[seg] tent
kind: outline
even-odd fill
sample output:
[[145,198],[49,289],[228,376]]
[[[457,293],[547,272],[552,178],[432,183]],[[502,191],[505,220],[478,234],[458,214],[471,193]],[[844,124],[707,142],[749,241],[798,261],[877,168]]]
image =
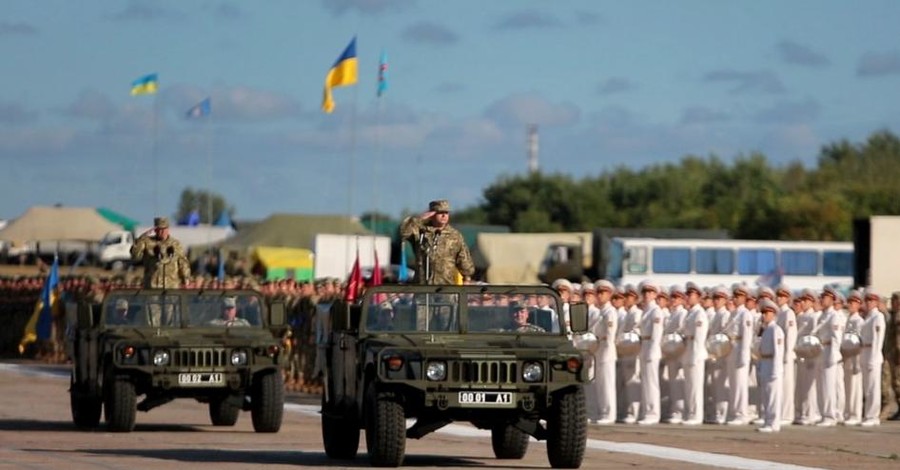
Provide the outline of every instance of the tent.
[[490,233],[482,232],[477,235],[477,243],[479,251],[483,254],[488,264],[487,273],[487,281],[496,284],[528,284],[539,283],[538,274],[548,246],[554,243],[581,243],[584,247],[584,253],[587,257],[591,252],[591,232],[557,233]]
[[139,222],[124,215],[107,208],[102,207],[96,209],[99,214],[107,220],[120,226],[127,231],[133,231]]
[[95,208],[81,207],[52,207],[36,206],[28,209],[23,215],[9,223],[4,229],[0,230],[0,240],[15,242],[49,242],[62,241],[99,242],[108,231],[121,230],[121,226],[111,222],[98,213]]
[[241,230],[238,234],[222,243],[221,247],[227,250],[243,251],[249,253],[256,247],[279,247],[313,249],[316,234],[320,233],[343,234],[356,234],[363,235],[371,233],[356,220],[345,216],[321,215],[273,214],[261,222],[250,227],[241,226]]
[[314,256],[311,250],[306,249],[275,247],[257,247],[254,252],[254,261],[260,263],[265,269],[265,275],[267,280],[290,278],[300,281],[313,280],[314,264]]

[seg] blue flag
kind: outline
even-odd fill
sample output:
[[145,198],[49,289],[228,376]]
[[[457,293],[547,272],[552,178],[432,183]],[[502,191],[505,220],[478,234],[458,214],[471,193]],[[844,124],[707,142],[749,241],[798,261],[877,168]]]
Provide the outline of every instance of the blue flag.
[[408,282],[409,278],[408,270],[407,266],[406,241],[401,241],[400,249],[401,255],[400,265],[398,271],[398,282]]
[[190,119],[199,118],[207,116],[211,113],[211,100],[208,96],[207,98],[203,100],[191,108],[186,112],[186,117]]
[[218,260],[218,265],[217,280],[221,282],[225,281],[225,259],[224,254],[220,249]]
[[32,343],[38,340],[46,340],[51,339],[54,314],[60,314],[60,307],[58,287],[59,283],[59,277],[58,258],[55,257],[47,278],[44,283],[40,297],[28,322],[23,333],[23,337],[19,344],[18,349],[20,354],[24,353],[27,346]]

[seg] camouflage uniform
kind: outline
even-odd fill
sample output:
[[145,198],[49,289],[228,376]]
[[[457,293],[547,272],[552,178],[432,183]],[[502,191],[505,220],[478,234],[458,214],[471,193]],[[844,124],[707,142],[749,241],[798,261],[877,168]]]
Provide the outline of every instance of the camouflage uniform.
[[[414,249],[416,261],[416,268],[413,283],[422,284],[456,284],[456,276],[457,270],[466,281],[473,275],[475,270],[471,255],[461,233],[448,224],[440,230],[417,216],[410,216],[403,220],[400,228],[401,238],[410,241]],[[449,203],[445,200],[439,200],[430,202],[429,209],[436,212],[449,212]],[[430,278],[426,279],[426,271],[430,271]],[[426,270],[426,259],[430,269]]]
[[[171,236],[164,240],[158,240],[145,233],[137,239],[131,249],[132,260],[144,267],[143,288],[178,288],[191,277],[190,264],[179,241]],[[158,229],[169,228],[168,218],[160,217],[154,220],[154,226]]]
[[[891,298],[891,303],[885,317],[885,337],[883,349],[884,358],[882,380],[882,417],[900,421],[900,292],[894,292]],[[893,415],[889,414],[893,411]]]

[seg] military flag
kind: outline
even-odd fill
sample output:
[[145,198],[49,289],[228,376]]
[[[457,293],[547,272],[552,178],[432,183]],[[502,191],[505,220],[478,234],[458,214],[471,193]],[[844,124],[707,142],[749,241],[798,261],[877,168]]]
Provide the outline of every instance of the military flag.
[[59,275],[58,258],[55,257],[49,273],[44,283],[40,297],[36,303],[33,313],[25,327],[22,339],[19,344],[18,349],[20,354],[24,353],[26,346],[39,340],[47,340],[51,338],[53,321],[54,316],[61,316],[61,303],[58,289],[59,281]]
[[189,109],[186,113],[186,117],[189,119],[194,119],[204,117],[209,115],[211,111],[211,100],[208,96],[207,98],[201,101]]
[[336,87],[353,85],[357,83],[358,79],[358,61],[356,53],[356,39],[355,35],[346,48],[328,72],[325,81],[322,109],[325,113],[330,113],[335,109],[335,104],[332,95],[332,88]]
[[360,267],[359,251],[357,250],[355,262],[354,263],[346,286],[344,298],[345,302],[350,303],[354,303],[358,298],[361,292],[363,285],[363,280]]
[[155,73],[149,74],[137,79],[132,82],[131,95],[155,94],[158,89],[158,74]]

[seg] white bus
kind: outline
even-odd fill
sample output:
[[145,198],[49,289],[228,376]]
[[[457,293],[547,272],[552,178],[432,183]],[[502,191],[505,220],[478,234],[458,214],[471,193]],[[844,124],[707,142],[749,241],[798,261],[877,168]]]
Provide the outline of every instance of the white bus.
[[745,283],[751,286],[785,284],[795,291],[807,288],[819,290],[828,285],[847,290],[853,285],[853,242],[847,242],[676,239],[627,238],[613,238],[607,268],[607,278],[618,285],[635,284],[648,279],[664,287],[692,281],[703,287],[722,285],[729,287],[735,283]]

